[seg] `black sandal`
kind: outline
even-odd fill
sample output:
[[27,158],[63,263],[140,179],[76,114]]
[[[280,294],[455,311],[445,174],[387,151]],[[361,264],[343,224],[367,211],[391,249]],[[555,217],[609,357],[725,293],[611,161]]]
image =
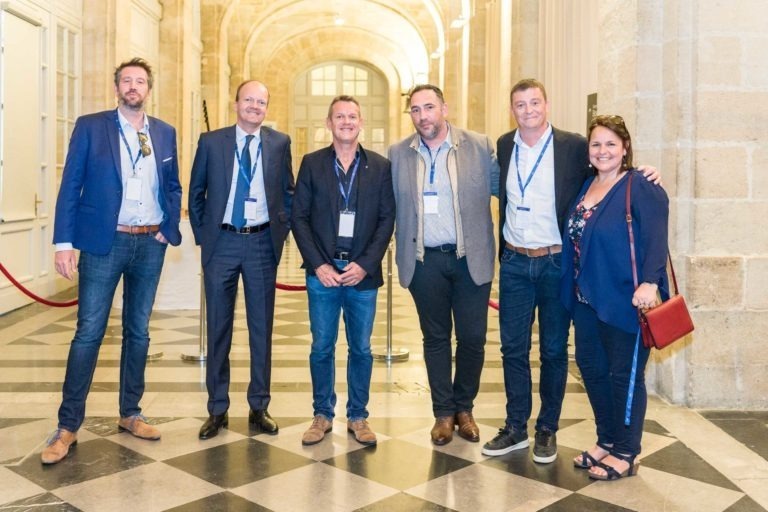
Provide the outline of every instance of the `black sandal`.
[[618,459],[629,463],[629,465],[627,469],[620,473],[613,467],[599,461],[596,466],[602,469],[606,472],[606,475],[599,475],[589,472],[589,478],[596,480],[607,481],[616,480],[625,477],[635,476],[638,473],[640,462],[635,463],[635,455],[627,456],[615,453],[609,454]]
[[[573,463],[575,468],[582,469],[588,469],[594,466],[597,466],[602,458],[598,460],[589,454],[588,451],[583,451],[581,454],[581,463],[579,463],[574,460]],[[599,443],[595,443],[597,447],[607,451],[609,455],[612,446],[603,445]]]

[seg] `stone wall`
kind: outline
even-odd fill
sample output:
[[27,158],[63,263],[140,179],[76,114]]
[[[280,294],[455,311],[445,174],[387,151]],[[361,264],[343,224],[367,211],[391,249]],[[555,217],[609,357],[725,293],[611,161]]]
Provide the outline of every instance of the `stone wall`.
[[615,1],[600,2],[599,112],[620,114],[625,117],[636,147],[636,161],[660,166],[670,198],[670,244],[682,290],[693,312],[696,330],[688,340],[654,356],[648,382],[660,394],[678,403],[700,408],[768,408],[768,356],[764,348],[768,322],[768,231],[760,226],[768,214],[766,142],[768,138],[768,61],[761,55],[768,42],[764,27],[768,4],[757,0],[740,2],[737,10],[727,1]]

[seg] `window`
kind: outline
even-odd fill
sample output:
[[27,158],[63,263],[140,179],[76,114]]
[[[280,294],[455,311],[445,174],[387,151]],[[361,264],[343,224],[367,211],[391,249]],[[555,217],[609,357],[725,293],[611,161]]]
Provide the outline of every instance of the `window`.
[[77,72],[77,60],[79,35],[64,26],[57,26],[56,89],[56,162],[58,183],[61,179],[69,140],[78,113],[79,105],[78,101],[79,95],[79,76]]

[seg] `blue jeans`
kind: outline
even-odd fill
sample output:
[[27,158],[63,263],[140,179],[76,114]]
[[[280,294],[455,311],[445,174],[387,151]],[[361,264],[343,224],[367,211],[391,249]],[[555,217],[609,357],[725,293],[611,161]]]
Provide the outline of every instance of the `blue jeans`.
[[99,351],[106,329],[113,298],[119,279],[123,278],[122,341],[120,366],[119,411],[121,418],[141,414],[139,403],[144,391],[144,373],[149,344],[148,325],[167,245],[156,240],[152,234],[141,234],[133,235],[117,232],[109,254],[97,255],[82,251],[78,265],[79,273],[79,303],[76,333],[70,347],[65,378],[62,391],[63,399],[59,411],[59,427],[76,433],[85,418],[85,404],[96,366]]
[[[488,309],[491,282],[478,285],[472,280],[465,257],[457,258],[455,251],[444,252],[426,248],[423,262],[417,261],[413,278],[409,286],[416,307],[423,336],[424,355],[432,401],[434,417],[453,416],[456,412],[472,411],[479,388],[484,359],[484,349],[486,341]],[[454,320],[456,337],[455,370],[452,377],[452,329]]]
[[310,366],[313,388],[313,403],[314,415],[322,415],[329,419],[333,419],[335,415],[336,395],[334,388],[335,380],[335,348],[338,335],[340,313],[343,312],[348,349],[347,362],[347,374],[348,400],[346,406],[346,414],[349,421],[368,418],[367,407],[373,363],[370,342],[376,307],[378,288],[359,291],[352,287],[325,287],[316,276],[307,275],[306,280],[312,341],[310,357]]
[[567,345],[570,316],[560,301],[561,253],[537,257],[528,257],[505,248],[501,259],[499,312],[501,347],[506,395],[506,425],[522,432],[527,432],[527,422],[532,412],[532,384],[530,364],[531,334],[535,311],[538,310],[539,341],[541,366],[539,390],[541,406],[535,427],[537,431],[544,430],[557,431],[566,384],[568,363],[567,356]]
[[576,303],[574,307],[574,318],[576,349],[576,360],[584,381],[585,387],[594,412],[598,441],[601,445],[613,445],[613,451],[623,455],[636,455],[640,453],[642,432],[647,403],[647,396],[644,378],[645,369],[650,350],[644,348],[641,341],[639,346],[634,393],[630,414],[630,425],[625,425],[625,412],[631,371],[636,340],[636,334],[626,332],[599,320],[594,310],[588,305]]

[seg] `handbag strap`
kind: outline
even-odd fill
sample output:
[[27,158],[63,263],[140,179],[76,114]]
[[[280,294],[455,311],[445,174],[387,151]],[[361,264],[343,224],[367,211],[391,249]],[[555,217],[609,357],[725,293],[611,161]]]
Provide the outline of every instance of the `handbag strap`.
[[[633,279],[635,289],[639,287],[637,272],[636,258],[634,238],[632,226],[631,203],[631,185],[634,172],[630,170],[629,173],[626,191],[626,219],[628,231],[630,248],[630,255],[632,267]],[[668,250],[668,260],[674,288],[674,295],[678,295],[679,293],[673,264],[671,259],[671,255]]]

